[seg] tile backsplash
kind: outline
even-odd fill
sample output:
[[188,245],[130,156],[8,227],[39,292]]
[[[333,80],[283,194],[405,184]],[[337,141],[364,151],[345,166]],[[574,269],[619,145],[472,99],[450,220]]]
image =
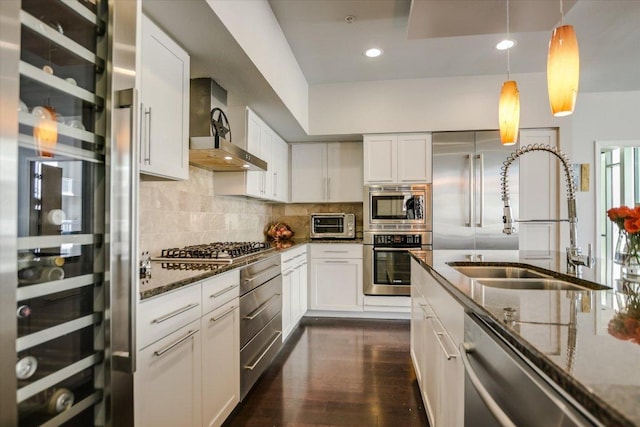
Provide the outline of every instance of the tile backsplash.
[[274,220],[287,223],[295,233],[294,237],[300,239],[309,238],[310,232],[310,213],[323,213],[327,212],[336,213],[354,213],[356,221],[356,237],[362,237],[363,217],[363,207],[362,203],[301,203],[299,204],[282,204],[274,205],[272,213]]
[[264,227],[272,220],[273,205],[248,198],[221,196],[214,195],[215,176],[213,172],[190,166],[188,181],[141,181],[139,194],[140,238],[140,251],[148,251],[153,256],[160,255],[160,249],[220,241],[264,241]]
[[309,237],[309,224],[310,214],[316,212],[342,212],[355,214],[357,238],[362,236],[362,203],[331,203],[273,204],[248,198],[214,195],[215,176],[213,172],[190,166],[188,181],[141,181],[139,194],[140,238],[140,251],[148,251],[151,256],[159,256],[162,249],[220,241],[264,241],[264,228],[271,222],[276,221],[286,222],[295,231],[295,238],[304,239]]

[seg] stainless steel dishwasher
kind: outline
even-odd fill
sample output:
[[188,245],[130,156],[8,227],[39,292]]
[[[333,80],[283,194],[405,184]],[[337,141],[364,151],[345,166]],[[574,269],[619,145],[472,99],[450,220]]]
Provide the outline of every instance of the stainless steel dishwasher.
[[248,265],[240,270],[240,297],[239,301],[240,311],[240,394],[242,400],[277,354],[282,346],[282,319],[281,315],[282,299],[281,256],[277,254],[263,260]]
[[465,314],[465,341],[460,350],[465,370],[465,426],[594,426],[602,425],[589,414],[569,395],[549,379],[545,374],[525,360],[521,354],[494,331],[489,324],[474,314]]

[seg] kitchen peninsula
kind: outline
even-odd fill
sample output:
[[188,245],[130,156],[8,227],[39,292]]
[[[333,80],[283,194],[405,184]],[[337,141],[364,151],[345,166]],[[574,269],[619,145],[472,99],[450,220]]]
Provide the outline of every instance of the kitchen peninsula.
[[[570,278],[566,274],[566,253],[558,253],[542,258],[523,251],[483,251],[483,262],[470,263],[459,251],[435,250],[432,261],[425,258],[425,252],[412,252],[414,268],[420,268],[424,274],[412,286],[425,286],[425,282],[444,290],[461,305],[466,313],[481,319],[497,334],[494,339],[505,342],[526,358],[525,362],[542,372],[560,389],[583,408],[596,424],[629,426],[640,424],[640,391],[637,367],[640,363],[640,346],[632,341],[619,339],[610,334],[608,326],[624,301],[625,295],[618,291],[621,283],[602,283],[598,278],[604,265],[597,259],[593,269],[583,269],[583,279]],[[484,279],[467,277],[455,268],[465,266],[502,266],[527,267],[530,271],[550,274],[551,278],[567,280],[585,287],[585,290],[530,290],[491,286],[488,280],[486,286],[479,283]],[[451,322],[449,333],[454,342],[460,339],[461,322]],[[467,352],[472,351],[465,329],[464,342],[455,342]]]

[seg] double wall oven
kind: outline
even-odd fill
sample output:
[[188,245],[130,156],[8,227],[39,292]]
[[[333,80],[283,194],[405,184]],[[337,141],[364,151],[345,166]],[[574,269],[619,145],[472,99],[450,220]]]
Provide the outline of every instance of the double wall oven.
[[364,234],[363,238],[364,250],[364,279],[363,290],[365,295],[397,295],[406,296],[410,295],[410,250],[432,251],[432,229],[431,184],[420,185],[370,186],[365,187],[364,202]]

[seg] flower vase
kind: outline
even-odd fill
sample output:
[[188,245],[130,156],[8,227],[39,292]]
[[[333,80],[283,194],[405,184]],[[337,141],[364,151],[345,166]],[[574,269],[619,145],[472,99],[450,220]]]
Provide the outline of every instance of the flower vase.
[[614,262],[622,267],[621,268],[622,278],[631,281],[636,281],[640,280],[640,257],[637,239],[640,239],[640,236],[635,235],[631,238],[625,230],[620,230],[614,255]]

